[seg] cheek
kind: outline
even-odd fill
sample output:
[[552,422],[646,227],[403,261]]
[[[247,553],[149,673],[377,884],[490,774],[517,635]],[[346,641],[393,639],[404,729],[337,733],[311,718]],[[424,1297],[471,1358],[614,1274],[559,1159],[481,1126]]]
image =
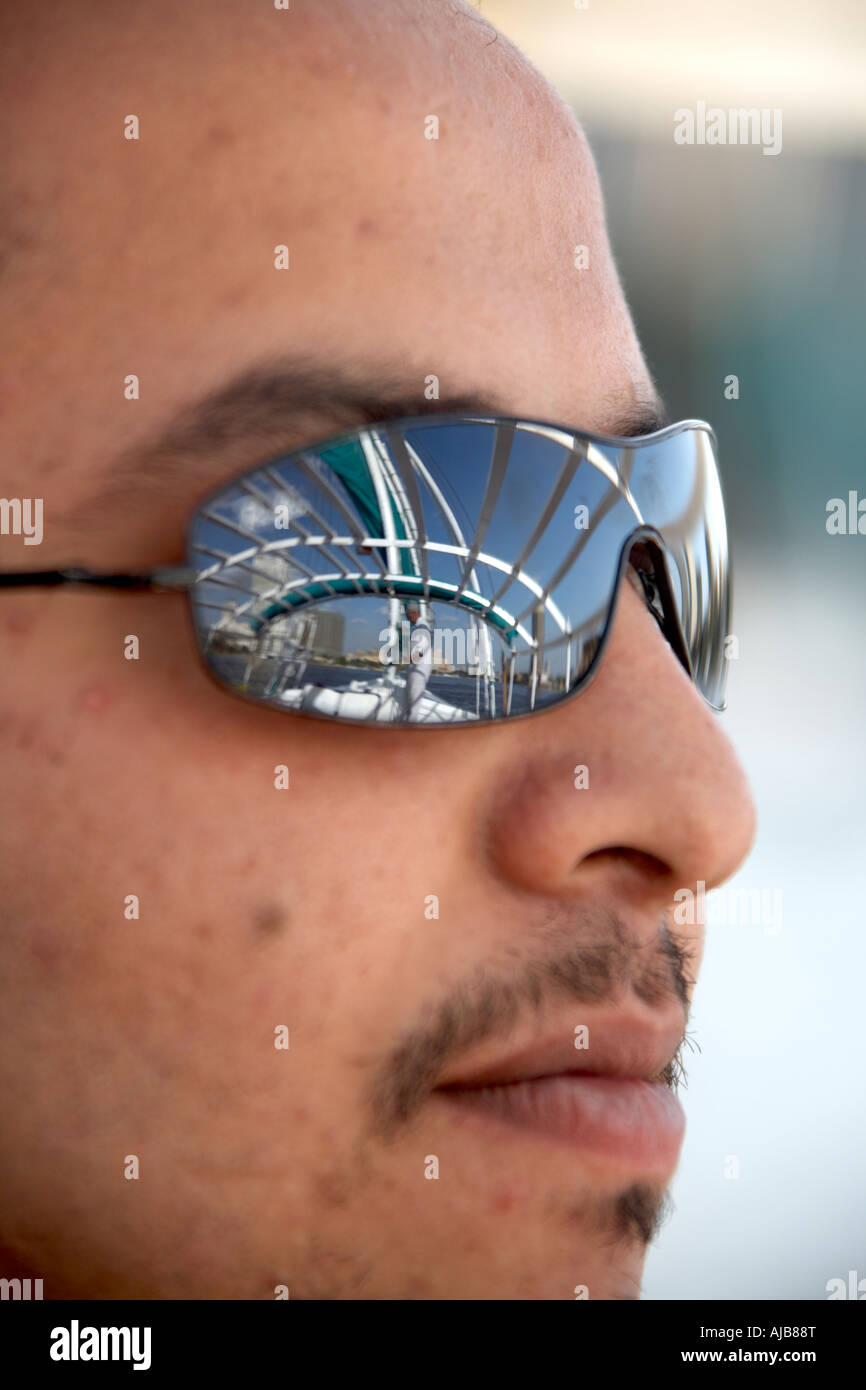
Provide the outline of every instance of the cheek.
[[[343,1055],[342,1039],[367,1028],[373,1014],[387,1034],[395,971],[410,998],[418,963],[436,927],[424,916],[427,894],[465,902],[448,881],[469,842],[452,794],[453,775],[428,743],[287,718],[233,698],[213,684],[197,663],[182,610],[154,598],[131,614],[101,608],[103,628],[50,625],[59,642],[29,654],[30,701],[21,684],[0,707],[0,728],[9,797],[17,812],[0,826],[0,873],[10,928],[0,945],[7,976],[27,977],[14,1011],[35,1029],[49,999],[67,1029],[113,1037],[123,1054],[135,1053],[130,1036],[144,1037],[154,1066],[171,1069],[178,1054],[207,1068],[209,1048],[224,1077],[256,1069],[281,1023],[316,1038],[319,1059]],[[140,659],[129,663],[122,658],[124,637],[133,632],[140,636]]]

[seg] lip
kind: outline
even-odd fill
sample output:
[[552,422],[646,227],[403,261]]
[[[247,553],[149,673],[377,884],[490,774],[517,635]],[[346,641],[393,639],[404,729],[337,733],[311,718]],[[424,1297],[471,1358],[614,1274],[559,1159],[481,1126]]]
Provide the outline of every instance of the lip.
[[571,1073],[488,1087],[441,1090],[435,1093],[464,1128],[483,1128],[489,1138],[507,1131],[522,1132],[530,1139],[552,1141],[611,1165],[648,1174],[667,1174],[676,1165],[685,1131],[685,1117],[678,1099],[665,1084],[634,1079]]
[[540,1039],[533,1039],[503,1055],[495,1056],[483,1055],[473,1064],[470,1060],[438,1082],[438,1088],[479,1087],[563,1074],[583,1073],[651,1081],[658,1080],[678,1049],[684,1035],[685,1021],[680,1009],[661,1017],[654,1017],[648,1012],[601,1012],[586,1008],[580,1011],[580,1023],[587,1028],[588,1047],[576,1047],[574,1018]]
[[442,1079],[434,1094],[461,1128],[501,1140],[504,1134],[561,1145],[612,1165],[647,1174],[669,1172],[675,1167],[684,1136],[685,1115],[670,1087],[659,1079],[677,1050],[684,1033],[684,1016],[659,1020],[650,1016],[624,1013],[595,1016],[587,1009],[583,1015],[589,1031],[588,1048],[575,1048],[573,1027],[517,1048],[506,1055],[469,1064]]

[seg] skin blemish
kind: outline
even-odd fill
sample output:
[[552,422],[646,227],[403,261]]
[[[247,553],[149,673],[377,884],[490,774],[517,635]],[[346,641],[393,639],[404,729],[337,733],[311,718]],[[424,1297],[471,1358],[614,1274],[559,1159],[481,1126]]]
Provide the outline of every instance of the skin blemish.
[[40,930],[35,932],[31,939],[30,946],[32,955],[42,966],[49,970],[54,968],[61,956],[61,946],[59,937],[47,931]]
[[46,723],[37,715],[25,714],[20,711],[0,709],[0,742],[26,752],[34,750],[52,765],[61,765],[67,760],[63,747],[52,742],[46,735]]
[[509,1212],[519,1206],[522,1200],[522,1194],[514,1185],[506,1184],[497,1188],[492,1195],[490,1205],[491,1211],[498,1213]]
[[5,616],[5,626],[7,631],[16,636],[24,635],[30,632],[36,622],[36,615],[35,611],[24,609],[14,609]]
[[328,60],[315,54],[311,54],[305,63],[306,71],[311,75],[315,77],[324,78],[328,76],[332,70],[332,65]]
[[250,297],[249,288],[245,285],[241,285],[230,289],[220,296],[219,301],[220,308],[227,310],[236,309],[249,301]]
[[344,1169],[334,1168],[319,1175],[316,1180],[316,1190],[319,1197],[328,1207],[341,1208],[347,1205],[352,1192],[353,1182]]
[[236,133],[228,126],[218,125],[212,125],[207,132],[207,139],[208,143],[214,146],[230,146],[236,143],[237,137]]
[[40,721],[36,716],[22,717],[18,725],[14,743],[15,747],[25,751],[36,747],[40,730]]
[[92,684],[83,688],[79,693],[76,699],[76,707],[91,713],[103,713],[110,707],[111,699],[107,689],[103,686],[96,684]]
[[253,913],[253,927],[256,935],[262,937],[271,937],[284,934],[287,930],[289,925],[289,915],[287,911],[282,905],[275,903],[267,903],[259,906]]

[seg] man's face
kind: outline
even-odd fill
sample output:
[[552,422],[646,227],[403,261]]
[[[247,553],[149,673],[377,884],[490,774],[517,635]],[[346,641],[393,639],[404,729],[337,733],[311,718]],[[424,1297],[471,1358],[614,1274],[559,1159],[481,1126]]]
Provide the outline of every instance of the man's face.
[[[737,867],[753,838],[753,808],[731,748],[634,590],[625,585],[599,676],[579,697],[538,718],[456,730],[362,730],[288,716],[230,698],[197,665],[183,597],[22,589],[3,598],[0,733],[3,767],[0,1075],[3,1113],[1,1234],[9,1266],[31,1269],[50,1296],[270,1298],[284,1284],[292,1298],[515,1298],[636,1298],[653,1213],[676,1164],[677,1133],[643,1132],[633,1104],[584,1098],[578,1130],[566,1139],[483,1114],[438,1090],[536,1048],[609,1062],[645,1033],[653,1071],[672,1060],[700,951],[699,928],[674,928],[667,911],[678,888],[719,882]],[[221,483],[263,461],[423,396],[430,376],[440,384],[430,410],[481,397],[507,413],[606,433],[656,400],[609,254],[597,180],[582,132],[537,74],[472,11],[449,5],[296,4],[285,12],[223,0],[196,11],[155,1],[142,9],[49,5],[7,22],[3,99],[11,120],[3,180],[8,256],[0,297],[8,354],[1,374],[3,495],[44,498],[44,540],[39,551],[4,536],[1,568],[126,568],[179,561],[188,510]],[[245,374],[283,362],[319,372],[327,388],[302,408],[286,398],[238,406],[204,451],[184,444],[181,412]],[[327,395],[328,373],[369,384],[366,407]],[[127,461],[168,430],[172,437],[137,475]],[[123,138],[127,115],[139,116],[140,139]],[[589,768],[590,788],[575,789],[577,765]]]

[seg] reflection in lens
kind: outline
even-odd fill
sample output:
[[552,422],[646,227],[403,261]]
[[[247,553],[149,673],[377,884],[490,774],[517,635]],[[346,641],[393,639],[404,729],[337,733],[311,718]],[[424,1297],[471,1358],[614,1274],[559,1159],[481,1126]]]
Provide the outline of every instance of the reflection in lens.
[[[240,633],[223,628],[212,630],[207,659],[222,683],[252,697],[287,708],[357,720],[437,723],[472,720],[522,713],[542,707],[566,691],[564,670],[554,671],[551,656],[539,666],[528,648],[518,652],[497,627],[489,632],[483,622],[446,603],[416,604],[393,622],[387,599],[355,597],[311,605],[296,613],[280,613],[264,621],[256,632]],[[592,653],[586,648],[583,659],[588,665]]]
[[689,430],[647,448],[604,446],[544,425],[444,418],[371,428],[267,465],[219,493],[197,513],[190,536],[190,559],[199,576],[191,597],[200,640],[209,668],[223,685],[249,698],[289,710],[361,722],[441,725],[501,718],[533,712],[567,696],[591,669],[609,626],[619,565],[631,539],[653,527],[672,562],[668,623],[687,636],[675,646],[683,660],[701,666],[702,689],[711,701],[718,692],[718,616],[727,593],[726,552],[708,550],[706,507],[714,460],[693,443],[699,432]]

